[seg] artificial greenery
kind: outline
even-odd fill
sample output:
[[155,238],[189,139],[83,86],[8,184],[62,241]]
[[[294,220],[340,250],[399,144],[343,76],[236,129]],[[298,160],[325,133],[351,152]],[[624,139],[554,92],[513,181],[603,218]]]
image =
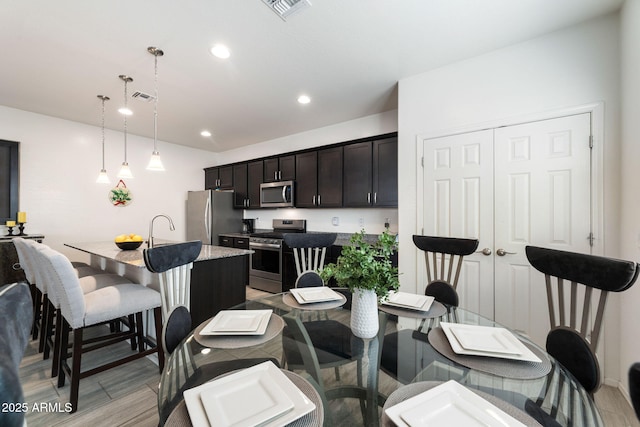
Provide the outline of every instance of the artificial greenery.
[[390,257],[397,249],[396,236],[389,233],[387,228],[373,245],[368,243],[364,240],[365,233],[364,229],[357,233],[353,234],[350,240],[350,245],[344,246],[336,263],[327,264],[319,273],[325,282],[334,277],[339,286],[346,287],[352,292],[356,289],[374,290],[380,301],[386,298],[390,290],[395,290],[399,289],[398,269],[392,265]]

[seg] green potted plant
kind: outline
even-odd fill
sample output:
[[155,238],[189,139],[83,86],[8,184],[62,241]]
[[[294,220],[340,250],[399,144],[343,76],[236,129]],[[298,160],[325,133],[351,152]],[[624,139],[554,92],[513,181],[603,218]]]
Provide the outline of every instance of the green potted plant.
[[365,230],[353,234],[350,240],[350,245],[344,247],[336,263],[328,264],[319,272],[325,283],[333,277],[339,286],[348,288],[353,293],[351,320],[351,326],[353,334],[362,338],[372,338],[377,334],[378,330],[377,304],[386,298],[391,290],[399,289],[398,269],[392,265],[391,256],[397,249],[396,237],[386,229],[372,245],[365,241]]

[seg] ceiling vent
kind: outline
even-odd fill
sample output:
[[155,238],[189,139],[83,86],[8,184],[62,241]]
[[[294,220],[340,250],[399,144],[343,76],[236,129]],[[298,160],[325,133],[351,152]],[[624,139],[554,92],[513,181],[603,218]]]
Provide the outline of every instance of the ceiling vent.
[[310,0],[261,0],[272,10],[285,21],[287,17],[311,6]]
[[140,91],[136,91],[130,96],[133,98],[143,101],[150,102],[156,99],[155,98],[154,96]]

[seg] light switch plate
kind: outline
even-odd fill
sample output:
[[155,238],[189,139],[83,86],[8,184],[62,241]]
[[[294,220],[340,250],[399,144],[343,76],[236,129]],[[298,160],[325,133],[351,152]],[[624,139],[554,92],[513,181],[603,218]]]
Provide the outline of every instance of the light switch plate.
[[339,224],[339,217],[335,216],[337,217],[332,217],[332,225],[334,226],[338,226]]

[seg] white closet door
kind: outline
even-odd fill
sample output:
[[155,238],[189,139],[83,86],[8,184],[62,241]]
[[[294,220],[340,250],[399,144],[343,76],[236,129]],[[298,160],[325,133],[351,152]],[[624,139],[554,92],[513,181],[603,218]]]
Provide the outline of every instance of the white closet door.
[[[543,275],[530,267],[523,248],[528,244],[586,253],[591,251],[589,239],[591,228],[591,150],[589,146],[591,131],[591,117],[589,112],[555,119],[424,140],[423,222],[425,235],[479,238],[479,252],[466,258],[458,290],[461,302],[460,306],[530,335],[537,343],[544,346],[549,323]],[[419,281],[418,292],[423,291],[426,282],[423,258],[419,257],[417,277]],[[487,257],[480,252],[486,248],[491,252]]]
[[[424,140],[424,234],[434,236],[469,238],[476,238],[480,240],[479,248],[493,248],[493,130],[485,130],[428,140]],[[465,258],[458,286],[458,291],[461,301],[460,306],[489,318],[493,318],[494,310],[493,262],[492,257],[477,253]],[[424,257],[419,257],[418,277],[421,283],[418,287],[418,292],[424,292],[426,281]]]
[[[591,125],[590,113],[495,129],[494,142],[495,176],[494,184],[495,190],[495,320],[503,325],[526,332],[539,344],[544,344],[549,327],[548,312],[543,276],[529,266],[525,253],[525,246],[529,244],[569,251],[587,253],[591,251],[589,236],[591,229],[590,171],[591,155],[590,143]],[[508,253],[501,256],[502,250]]]

